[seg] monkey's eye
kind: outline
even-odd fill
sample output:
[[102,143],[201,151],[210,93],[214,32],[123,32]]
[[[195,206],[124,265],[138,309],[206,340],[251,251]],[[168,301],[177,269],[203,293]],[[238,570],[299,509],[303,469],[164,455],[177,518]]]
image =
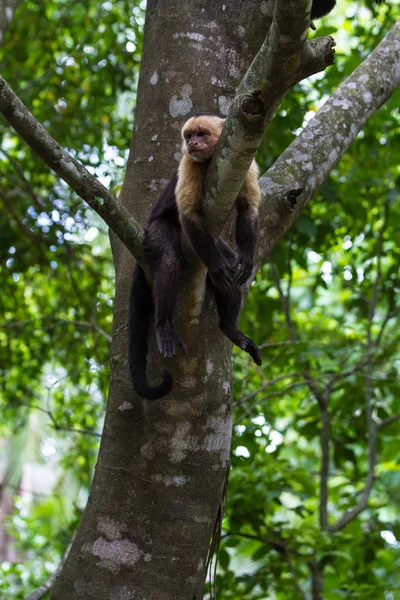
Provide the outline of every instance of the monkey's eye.
[[205,135],[203,131],[199,131],[198,133],[198,137],[203,137]]
[[186,133],[185,136],[184,136],[187,141],[191,138],[191,134],[190,133]]

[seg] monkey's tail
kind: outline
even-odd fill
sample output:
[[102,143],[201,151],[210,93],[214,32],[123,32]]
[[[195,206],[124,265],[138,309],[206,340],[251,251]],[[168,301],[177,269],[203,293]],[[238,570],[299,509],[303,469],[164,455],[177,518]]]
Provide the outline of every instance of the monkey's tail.
[[151,317],[153,310],[153,303],[151,289],[146,279],[143,269],[138,265],[136,265],[133,276],[130,297],[128,330],[129,342],[129,364],[132,383],[135,390],[140,396],[148,400],[156,400],[168,394],[172,388],[172,377],[168,371],[164,370],[162,383],[158,386],[152,387],[148,384],[146,376],[148,345],[148,331]]

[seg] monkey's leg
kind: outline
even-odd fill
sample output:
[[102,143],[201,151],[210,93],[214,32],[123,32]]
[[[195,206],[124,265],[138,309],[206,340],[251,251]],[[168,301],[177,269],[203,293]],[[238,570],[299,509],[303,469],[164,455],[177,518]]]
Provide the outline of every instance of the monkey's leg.
[[235,285],[227,291],[221,290],[213,286],[213,288],[220,320],[219,326],[224,335],[236,345],[242,349],[250,355],[256,364],[261,365],[262,361],[260,349],[253,341],[238,330],[237,325],[241,304],[241,292],[239,287]]
[[163,256],[159,263],[159,267],[154,274],[153,285],[153,292],[155,303],[155,327],[159,350],[166,358],[170,358],[174,356],[179,345],[184,352],[188,352],[186,346],[176,330],[173,321],[173,316],[177,295],[180,263],[179,258],[170,254]]
[[258,208],[250,203],[247,198],[239,197],[236,202],[237,213],[236,222],[236,241],[238,249],[239,259],[237,265],[237,275],[235,279],[236,283],[241,286],[250,278],[253,268],[253,259],[257,242],[259,221],[258,216]]
[[214,240],[207,230],[204,217],[194,211],[191,213],[186,213],[180,210],[180,217],[183,228],[194,250],[198,256],[207,267],[209,276],[215,286],[228,290],[233,281],[234,275],[234,268],[228,264],[225,258],[219,250]]
[[158,345],[160,353],[167,358],[172,358],[175,354],[179,345],[185,353],[187,350],[186,346],[176,330],[173,321],[173,316],[177,295],[180,265],[180,247],[179,232],[167,222],[158,219],[150,225],[147,232],[145,247],[146,253],[152,276],[153,283],[152,287],[155,307],[155,327]]

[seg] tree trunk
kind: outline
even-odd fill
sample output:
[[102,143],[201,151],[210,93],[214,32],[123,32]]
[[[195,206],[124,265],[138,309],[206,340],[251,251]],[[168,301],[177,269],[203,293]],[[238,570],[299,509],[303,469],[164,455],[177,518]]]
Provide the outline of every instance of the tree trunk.
[[19,0],[0,0],[0,44],[3,42],[4,36],[8,29],[12,19],[15,11],[19,3]]
[[312,592],[312,600],[323,600],[324,581],[323,576],[323,571],[321,567],[316,560],[310,563],[311,574]]
[[[180,354],[167,365],[174,379],[174,390],[168,397],[153,403],[138,399],[132,392],[127,363],[127,331],[128,297],[133,267],[132,258],[119,241],[112,239],[116,271],[116,290],[109,399],[98,462],[89,501],[68,558],[51,596],[52,600],[87,599],[145,600],[200,600],[203,596],[207,549],[217,515],[228,469],[231,433],[231,345],[219,331],[215,303],[205,285],[205,270],[202,266],[182,278],[176,323],[188,347],[188,356]],[[179,149],[179,130],[188,116],[203,111],[225,113],[240,80],[262,42],[269,23],[269,17],[263,14],[258,0],[247,1],[245,13],[242,2],[187,1],[184,6],[172,0],[151,0],[148,4],[134,131],[125,182],[121,195],[123,202],[141,223],[145,224],[149,210],[177,164]],[[149,358],[150,382],[159,382],[162,367],[152,339]]]

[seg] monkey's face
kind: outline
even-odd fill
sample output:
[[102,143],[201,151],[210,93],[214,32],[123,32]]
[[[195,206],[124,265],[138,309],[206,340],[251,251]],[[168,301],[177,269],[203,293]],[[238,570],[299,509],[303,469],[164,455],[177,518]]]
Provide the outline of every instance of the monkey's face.
[[185,153],[192,159],[197,162],[203,162],[211,158],[215,146],[218,138],[214,139],[207,130],[199,129],[190,132],[186,131],[184,134],[184,139]]
[[216,116],[204,116],[206,115],[189,119],[182,129],[182,136],[183,140],[182,151],[193,160],[197,162],[204,162],[210,159],[213,153],[214,149],[222,130],[223,120]]

